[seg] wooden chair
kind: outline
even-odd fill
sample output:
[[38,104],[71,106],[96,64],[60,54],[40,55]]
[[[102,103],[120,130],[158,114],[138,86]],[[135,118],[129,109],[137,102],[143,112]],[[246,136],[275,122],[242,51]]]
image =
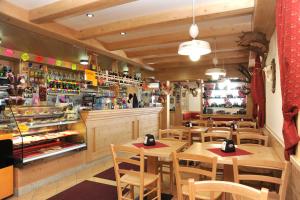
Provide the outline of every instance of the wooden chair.
[[[118,200],[135,200],[134,195],[134,187],[139,187],[139,200],[143,200],[145,196],[151,194],[156,191],[156,195],[155,199],[161,200],[161,185],[160,176],[155,174],[145,173],[144,170],[144,152],[143,148],[139,148],[141,149],[131,147],[119,146],[111,144],[111,148],[114,165],[114,169],[115,173],[117,186]],[[120,169],[119,166],[120,163],[126,163],[134,165],[139,166],[140,170],[139,171]],[[138,155],[139,160],[134,160],[124,156],[124,154]],[[125,195],[126,189],[130,189],[129,190],[130,197],[128,197],[128,191]],[[148,193],[144,194],[144,193],[146,188]]]
[[[183,200],[183,197],[189,195],[188,184],[188,178],[184,178],[183,176],[191,175],[194,177],[203,177],[203,176],[210,180],[215,180],[216,178],[217,162],[217,157],[210,157],[198,155],[189,154],[185,153],[177,153],[173,152],[173,160],[176,180],[177,192],[177,199],[179,200]],[[214,199],[215,199],[219,198],[222,194],[221,192],[217,192],[212,194],[208,192],[200,192],[196,194],[196,198],[205,200],[206,199],[210,199],[213,195]],[[211,168],[202,168],[202,165],[196,165],[192,166],[188,165],[189,166],[183,165],[185,166],[178,164],[182,161],[191,161],[211,166],[209,167]]]
[[[162,183],[163,181],[163,174],[167,174],[169,175],[170,185],[170,189],[171,193],[173,192],[174,180],[174,172],[173,163],[172,159],[160,159],[159,162],[159,170],[161,178]],[[159,133],[159,139],[162,140],[174,140],[183,141],[187,140],[185,137],[183,140],[184,130],[180,129],[169,129],[161,130],[160,128]],[[169,171],[164,170],[166,167],[168,170]]]
[[179,129],[166,129],[164,130],[160,129],[159,132],[159,139],[162,140],[177,140],[182,141],[183,134],[183,130]]
[[[260,190],[255,189],[241,184],[223,181],[200,181],[196,182],[192,179],[189,179],[189,200],[195,200],[197,197],[197,193],[202,192],[222,192],[231,193],[235,200],[236,199],[240,199],[240,197],[244,197],[248,199],[255,200],[267,200],[268,198],[268,190],[264,188]],[[208,199],[212,200],[215,198],[211,197]]]
[[237,128],[236,130],[237,134],[242,133],[252,133],[263,134],[262,129],[252,128]]
[[207,130],[210,132],[227,132],[232,133],[232,129],[229,127],[212,127]]
[[237,123],[237,127],[240,128],[256,128],[257,126],[256,122],[248,121],[238,121]]
[[[244,159],[233,158],[233,162],[234,180],[236,183],[240,183],[242,181],[249,181],[253,182],[253,181],[269,183],[279,186],[279,191],[269,192],[269,200],[285,200],[286,194],[287,184],[290,171],[290,164],[287,162],[280,162],[261,160],[257,160],[253,161]],[[240,168],[244,167],[250,168],[254,169],[251,171],[263,169],[274,170],[281,172],[281,173],[280,177],[275,177],[270,175],[262,174],[264,175],[259,174],[255,174],[251,173],[243,172],[243,174],[240,173]]]
[[231,122],[225,121],[213,121],[213,127],[226,127],[230,126]]
[[239,133],[236,135],[237,139],[237,144],[239,145],[243,144],[254,145],[259,145],[268,146],[268,136],[255,133]]
[[[202,133],[201,138],[202,136],[202,142],[205,143],[203,142],[219,143],[223,142],[224,141],[222,140],[229,139],[230,139],[231,135],[230,132],[208,132],[206,133]],[[205,139],[209,138],[209,140],[208,141]],[[222,141],[220,141],[221,139]]]
[[196,126],[202,126],[207,127],[208,125],[208,121],[206,120],[196,120],[191,122],[194,124],[196,124]]

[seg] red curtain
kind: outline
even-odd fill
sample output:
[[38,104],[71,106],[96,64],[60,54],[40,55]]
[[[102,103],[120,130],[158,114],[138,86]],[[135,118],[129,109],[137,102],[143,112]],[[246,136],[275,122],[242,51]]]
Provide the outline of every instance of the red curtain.
[[289,155],[294,154],[299,140],[299,136],[298,136],[295,122],[295,118],[298,113],[298,109],[300,104],[300,0],[277,0],[276,11],[277,43],[278,41],[278,51],[281,77],[280,78],[281,82],[282,100],[282,108],[284,120],[283,129],[283,134],[285,146],[285,158],[289,161]]
[[262,70],[260,56],[259,58],[258,54],[255,60],[255,65],[253,69],[253,73],[251,83],[251,92],[253,100],[253,118],[258,118],[258,126],[260,127],[264,127],[265,123],[265,89],[264,85],[263,72]]

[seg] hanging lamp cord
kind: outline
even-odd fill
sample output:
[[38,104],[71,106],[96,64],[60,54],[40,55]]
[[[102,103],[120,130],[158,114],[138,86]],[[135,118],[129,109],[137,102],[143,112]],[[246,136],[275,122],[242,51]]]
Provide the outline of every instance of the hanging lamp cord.
[[193,0],[192,10],[193,18],[193,24],[195,24],[195,0]]

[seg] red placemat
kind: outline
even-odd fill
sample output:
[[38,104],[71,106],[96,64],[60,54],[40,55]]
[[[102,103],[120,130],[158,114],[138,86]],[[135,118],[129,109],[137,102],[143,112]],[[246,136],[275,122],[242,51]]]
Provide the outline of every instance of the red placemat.
[[133,145],[139,148],[143,148],[142,147],[145,149],[151,149],[155,148],[170,147],[167,145],[159,142],[155,142],[157,143],[153,146],[146,146],[142,143],[134,143]]
[[252,153],[242,149],[236,148],[236,151],[234,152],[224,152],[219,148],[211,148],[206,150],[210,151],[211,151],[211,152],[223,157],[238,156],[247,155],[251,155]]

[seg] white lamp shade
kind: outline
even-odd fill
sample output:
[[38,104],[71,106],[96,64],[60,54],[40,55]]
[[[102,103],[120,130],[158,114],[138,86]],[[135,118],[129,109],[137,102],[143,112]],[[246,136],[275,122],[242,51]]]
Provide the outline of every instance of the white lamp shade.
[[210,44],[208,42],[200,40],[193,40],[185,42],[184,42],[179,45],[178,54],[181,55],[189,55],[196,52],[201,56],[204,55],[211,53],[211,51]]
[[219,79],[219,76],[226,76],[226,71],[224,69],[220,68],[209,68],[211,69],[207,69],[205,75],[212,76],[213,79],[215,80]]

